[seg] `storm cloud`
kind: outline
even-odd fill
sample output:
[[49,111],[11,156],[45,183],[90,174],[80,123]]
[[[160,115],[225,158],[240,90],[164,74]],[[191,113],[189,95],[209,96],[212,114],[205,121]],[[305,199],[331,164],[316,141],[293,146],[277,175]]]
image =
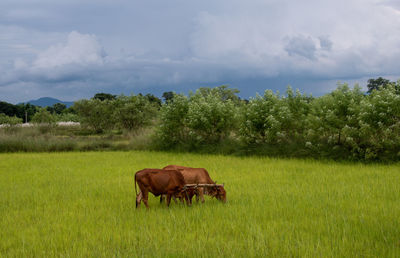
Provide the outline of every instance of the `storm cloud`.
[[366,79],[382,75],[392,79],[400,78],[397,62],[400,57],[400,7],[396,1],[357,0],[319,1],[260,0],[248,1],[204,1],[193,3],[181,0],[163,1],[51,1],[5,0],[0,3],[0,100],[14,103],[45,96],[57,97],[63,100],[74,100],[91,97],[98,92],[107,92],[115,94],[152,93],[159,95],[164,91],[187,92],[201,86],[213,86],[228,84],[241,90],[244,97],[252,96],[269,88],[283,92],[288,84],[309,93],[319,94],[331,91],[338,81],[365,84]]

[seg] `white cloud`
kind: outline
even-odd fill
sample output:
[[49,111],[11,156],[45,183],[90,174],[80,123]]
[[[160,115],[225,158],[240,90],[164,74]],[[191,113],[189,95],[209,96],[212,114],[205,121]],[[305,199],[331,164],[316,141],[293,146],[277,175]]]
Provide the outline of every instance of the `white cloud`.
[[259,76],[294,73],[320,77],[329,75],[331,77],[365,76],[369,74],[390,73],[395,72],[395,65],[399,57],[400,35],[400,17],[396,11],[381,5],[379,1],[343,0],[326,2],[314,0],[298,2],[285,0],[287,1],[259,1],[253,5],[236,2],[229,8],[229,14],[210,12],[204,13],[199,16],[197,30],[193,33],[192,42],[193,53],[200,59],[213,60],[222,64],[235,62],[241,70],[254,70],[254,66],[263,71]]
[[99,43],[94,35],[81,34],[77,32],[73,31],[68,36],[66,44],[61,44],[54,46],[52,46],[45,51],[40,53],[37,58],[33,63],[33,69],[46,69],[59,67],[67,65],[75,65],[82,66],[95,65],[99,65],[103,64],[105,54],[103,49]]

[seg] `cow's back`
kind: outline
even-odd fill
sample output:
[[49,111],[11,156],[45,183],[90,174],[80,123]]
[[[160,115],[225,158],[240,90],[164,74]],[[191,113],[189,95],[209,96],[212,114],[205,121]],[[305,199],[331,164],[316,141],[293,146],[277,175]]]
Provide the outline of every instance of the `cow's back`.
[[179,172],[183,175],[185,183],[188,184],[214,184],[214,181],[211,179],[207,170],[203,168],[194,168],[175,165],[170,165],[165,167],[162,169],[169,170],[179,170]]
[[138,171],[135,175],[137,182],[148,188],[155,195],[165,194],[169,191],[176,190],[183,187],[185,183],[183,175],[179,171],[173,170],[149,169],[145,169]]

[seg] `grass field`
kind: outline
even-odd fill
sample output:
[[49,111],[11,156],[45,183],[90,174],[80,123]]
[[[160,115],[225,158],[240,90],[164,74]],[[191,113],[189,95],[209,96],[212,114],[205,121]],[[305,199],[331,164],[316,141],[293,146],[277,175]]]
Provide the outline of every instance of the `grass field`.
[[[110,257],[114,256],[187,257],[288,257],[400,257],[400,165],[366,165],[316,161],[261,158],[244,158],[210,155],[180,154],[153,152],[71,152],[73,153],[0,154],[0,257]],[[147,167],[159,168],[169,164],[177,164],[207,168],[212,178],[219,183],[225,183],[228,200],[226,204],[208,198],[204,204],[196,204],[189,208],[172,202],[169,208],[159,204],[157,199],[150,194],[150,209],[135,209],[134,172]]]

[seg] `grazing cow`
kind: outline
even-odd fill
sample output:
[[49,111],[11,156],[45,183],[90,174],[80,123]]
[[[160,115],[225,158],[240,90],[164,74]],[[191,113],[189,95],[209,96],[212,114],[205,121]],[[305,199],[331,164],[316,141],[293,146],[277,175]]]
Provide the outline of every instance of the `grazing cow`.
[[[187,196],[188,205],[191,205],[192,203],[192,199],[194,195],[198,196],[199,194],[199,190],[198,188],[190,187],[184,187],[186,198]],[[176,198],[178,197],[180,200],[182,204],[184,201],[181,194],[180,196],[177,195],[173,195],[172,197],[176,204],[177,202]],[[165,200],[166,196],[167,195],[163,194],[160,197],[160,203],[161,203]]]
[[[148,192],[154,193],[152,195],[158,196],[163,194],[167,194],[167,207],[170,204],[171,196],[181,197],[180,198],[184,197],[189,205],[189,203],[184,187],[185,184],[183,175],[178,171],[174,170],[148,169],[144,169],[135,173],[135,188],[136,196],[136,207],[140,206],[142,199],[148,209]],[[136,183],[140,190],[139,195],[137,192]]]
[[[207,170],[203,168],[194,168],[175,165],[169,165],[163,168],[165,170],[177,170],[182,173],[184,178],[185,184],[215,184],[215,182],[211,179]],[[204,194],[214,197],[221,201],[226,202],[226,192],[223,186],[212,186],[210,187],[199,187],[198,191],[194,192],[194,193],[190,193],[189,197],[190,201],[194,194],[196,194],[196,199],[198,202],[199,198],[204,202]]]

